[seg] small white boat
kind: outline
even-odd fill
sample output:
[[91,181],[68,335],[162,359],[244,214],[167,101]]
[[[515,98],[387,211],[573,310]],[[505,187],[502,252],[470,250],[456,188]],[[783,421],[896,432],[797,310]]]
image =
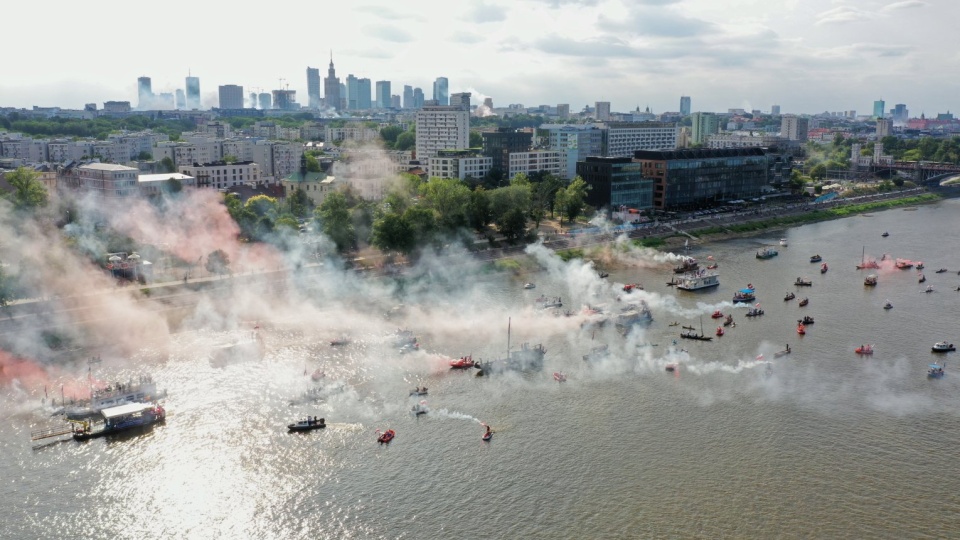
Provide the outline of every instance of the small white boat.
[[779,240],[779,244],[782,246],[786,247],[788,246],[788,242],[786,238],[782,238]]
[[527,282],[529,283],[525,283],[523,287],[525,289],[533,289],[537,286],[533,283]]
[[934,289],[932,285],[928,285],[924,291],[924,292],[929,293],[934,291]]
[[425,403],[421,402],[413,406],[411,410],[411,413],[416,416],[427,414],[428,410]]
[[932,347],[932,352],[949,352],[957,350],[953,344],[946,341],[936,342]]

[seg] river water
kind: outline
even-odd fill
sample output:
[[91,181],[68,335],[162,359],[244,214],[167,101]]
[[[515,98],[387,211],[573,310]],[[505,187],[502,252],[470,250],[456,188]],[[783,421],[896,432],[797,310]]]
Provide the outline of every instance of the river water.
[[[162,354],[150,349],[125,362],[105,359],[97,374],[108,381],[147,371],[168,390],[168,421],[148,432],[79,443],[71,440],[32,448],[28,433],[53,422],[21,388],[4,389],[0,428],[0,538],[638,538],[642,537],[763,538],[942,538],[956,535],[960,501],[956,456],[960,443],[960,380],[949,353],[945,379],[927,380],[927,364],[941,358],[929,350],[936,340],[959,342],[960,201],[952,200],[911,210],[897,209],[693,248],[691,255],[719,262],[721,287],[697,294],[668,288],[673,261],[656,262],[653,253],[626,253],[604,281],[580,262],[565,264],[541,254],[545,270],[513,279],[440,263],[425,279],[407,278],[402,298],[396,291],[348,281],[332,286],[315,285],[259,321],[266,353],[215,360],[213,351],[253,332],[248,328],[176,332]],[[655,319],[647,330],[622,337],[613,329],[582,330],[578,318],[539,313],[530,307],[538,294],[561,296],[567,310],[589,302],[616,306],[618,284],[640,282]],[[543,373],[481,377],[445,368],[450,356],[494,357],[506,351],[508,319],[512,344],[543,342],[548,349]],[[927,283],[920,285],[916,270],[880,269],[878,287],[864,288],[861,252],[879,258],[882,254],[924,261]],[[734,315],[737,325],[711,343],[680,340],[673,320],[713,334],[715,308]],[[749,283],[754,285],[765,316],[749,320],[730,303],[733,292]],[[420,335],[421,351],[400,355],[387,333],[406,326]],[[288,434],[284,426],[305,414],[324,416],[329,427],[306,434]],[[788,243],[773,260],[757,260],[754,252],[785,237]],[[609,343],[610,357],[587,365],[581,357],[600,343]],[[398,432],[389,446],[375,443],[377,428]],[[794,328],[805,313],[816,319],[802,338]],[[805,309],[782,299],[789,290],[810,301]],[[407,391],[420,383],[429,387],[429,396],[410,399]],[[408,409],[422,399],[431,412],[415,418]],[[354,343],[333,349],[328,340],[350,334]],[[858,358],[853,349],[868,342],[876,354]],[[830,266],[825,275],[808,258],[815,253]],[[483,421],[494,427],[493,441],[482,443]],[[301,399],[308,389],[322,394],[318,402]],[[558,385],[550,374],[565,371],[569,381]],[[813,287],[794,287],[796,277],[810,278]],[[773,358],[789,342],[793,354]],[[663,370],[672,361],[680,364],[676,374]],[[304,374],[324,371],[319,383]]]

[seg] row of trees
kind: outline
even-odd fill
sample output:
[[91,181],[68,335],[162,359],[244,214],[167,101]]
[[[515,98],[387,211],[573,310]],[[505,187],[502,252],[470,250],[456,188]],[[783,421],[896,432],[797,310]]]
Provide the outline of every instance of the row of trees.
[[404,175],[401,183],[381,203],[375,204],[358,199],[348,190],[335,192],[327,196],[315,213],[317,228],[331,238],[340,251],[358,248],[362,244],[370,244],[383,251],[392,251],[411,254],[426,246],[436,246],[464,235],[470,229],[480,233],[497,232],[510,242],[515,242],[527,235],[527,227],[531,220],[537,228],[547,214],[571,221],[583,212],[588,185],[578,177],[568,185],[552,175],[538,175],[536,179],[520,174],[512,178],[509,185],[489,190],[480,185],[472,187],[460,180],[435,178],[425,181],[413,175]]
[[152,117],[144,115],[133,115],[121,118],[99,117],[92,119],[74,119],[57,117],[46,119],[41,119],[26,117],[15,111],[5,116],[0,116],[0,126],[10,131],[24,133],[32,136],[51,137],[89,137],[104,141],[110,133],[126,130],[135,131],[150,129],[159,133],[164,133],[174,140],[178,139],[181,132],[192,130],[195,126],[192,120],[167,119],[162,117]]

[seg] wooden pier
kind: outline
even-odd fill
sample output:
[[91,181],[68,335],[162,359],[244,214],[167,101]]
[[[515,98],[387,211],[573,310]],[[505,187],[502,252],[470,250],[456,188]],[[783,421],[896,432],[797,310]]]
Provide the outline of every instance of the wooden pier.
[[31,431],[31,440],[33,441],[66,435],[72,435],[74,431],[74,426],[71,424],[65,424],[56,427]]

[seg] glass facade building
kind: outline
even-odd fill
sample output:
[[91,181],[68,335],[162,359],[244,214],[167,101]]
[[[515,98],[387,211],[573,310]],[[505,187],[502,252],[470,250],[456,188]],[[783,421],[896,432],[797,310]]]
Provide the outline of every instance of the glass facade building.
[[644,210],[653,208],[654,179],[644,177],[641,164],[625,157],[587,157],[584,161],[578,162],[576,172],[591,188],[587,193],[586,203],[597,208],[605,208],[609,211],[624,209]]

